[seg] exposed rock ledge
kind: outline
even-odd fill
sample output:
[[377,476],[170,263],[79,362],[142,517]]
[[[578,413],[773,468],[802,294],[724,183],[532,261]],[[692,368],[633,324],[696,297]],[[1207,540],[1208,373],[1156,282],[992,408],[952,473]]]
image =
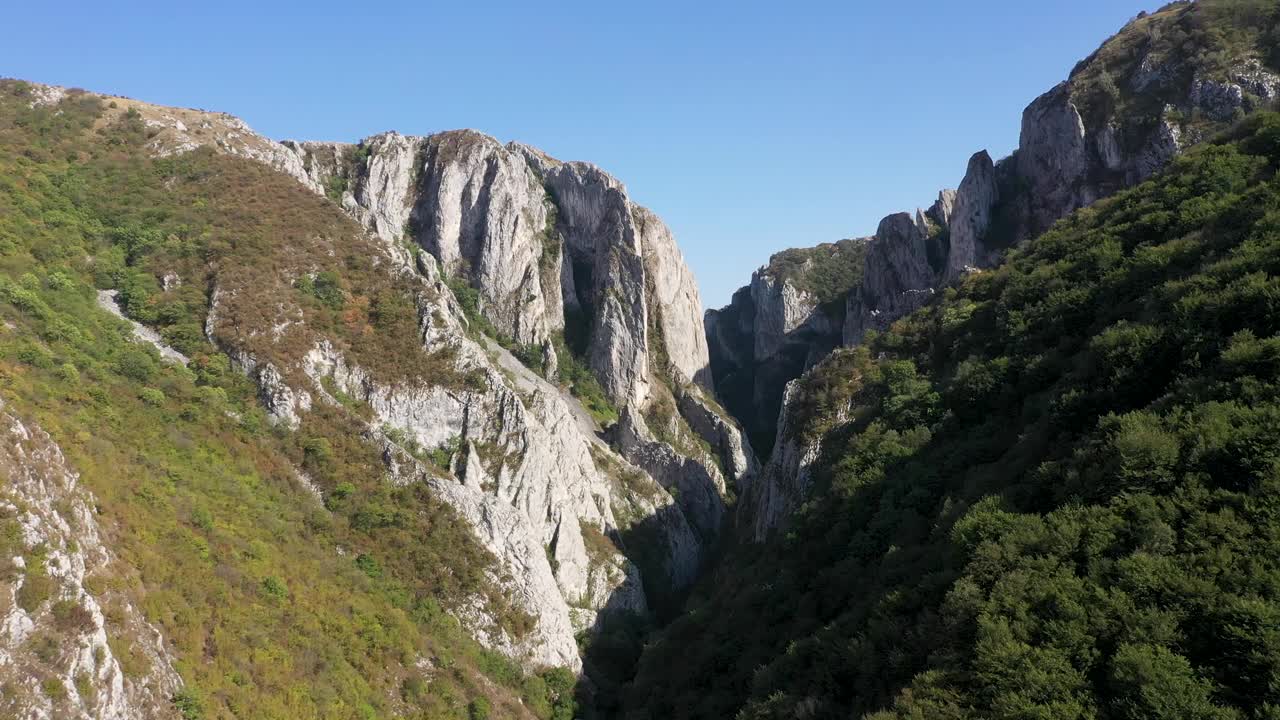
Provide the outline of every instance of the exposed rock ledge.
[[[69,717],[114,720],[173,717],[170,697],[182,686],[162,637],[122,593],[111,589],[95,594],[85,588],[86,578],[119,562],[105,546],[97,524],[92,496],[79,485],[79,476],[70,468],[57,444],[41,428],[22,421],[0,406],[0,473],[7,481],[0,495],[0,516],[17,519],[21,541],[29,552],[13,558],[0,558],[0,563],[9,567],[0,585],[0,607],[6,608],[0,618],[0,682],[5,688],[3,701],[18,701],[27,718],[45,719]],[[53,581],[50,597],[25,610],[17,598],[25,582],[37,582],[28,574],[36,547],[43,549],[43,575]],[[147,656],[149,668],[142,676],[126,676],[108,641],[108,635],[132,639],[135,650]],[[52,604],[60,599],[75,602],[83,619],[74,630],[56,630]],[[47,631],[66,637],[52,657],[39,653],[27,640]],[[40,683],[57,679],[66,693],[56,709]],[[86,677],[95,691],[91,697],[79,694]],[[109,622],[102,609],[107,603],[118,610]]]

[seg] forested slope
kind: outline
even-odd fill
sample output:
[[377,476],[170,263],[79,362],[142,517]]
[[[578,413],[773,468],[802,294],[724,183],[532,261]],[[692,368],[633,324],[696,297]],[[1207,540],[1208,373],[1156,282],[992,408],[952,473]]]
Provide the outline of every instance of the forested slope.
[[[854,349],[838,351],[801,382],[798,432],[827,436],[814,488],[782,539],[734,553],[645,657],[630,696],[630,718],[1000,718],[1272,718],[1280,711],[1280,278],[1280,115],[1261,112],[1225,136],[1185,153],[1162,176],[1074,214],[1016,251],[997,269],[971,274],[933,303]],[[849,423],[832,422],[837,410],[848,410]]]

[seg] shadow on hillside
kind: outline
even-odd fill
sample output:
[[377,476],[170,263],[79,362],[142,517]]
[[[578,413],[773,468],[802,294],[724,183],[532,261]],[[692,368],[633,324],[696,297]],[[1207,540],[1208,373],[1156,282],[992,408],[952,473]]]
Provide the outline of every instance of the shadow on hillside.
[[670,505],[624,530],[611,533],[611,539],[640,570],[649,613],[636,613],[616,590],[607,601],[594,628],[580,637],[585,671],[575,690],[580,709],[577,717],[583,720],[608,720],[622,716],[621,700],[625,687],[635,675],[642,652],[651,635],[679,617],[692,588],[711,564],[717,547],[709,547],[699,555],[696,547],[680,546],[670,529],[682,527],[686,522],[677,505]]
[[749,441],[763,463],[767,461],[775,443],[778,417],[787,383],[803,375],[804,371],[823,358],[839,345],[839,338],[814,332],[807,324],[787,335],[775,353],[767,359],[739,366],[716,352],[712,353],[712,368],[716,383],[716,396],[735,418],[741,422]]

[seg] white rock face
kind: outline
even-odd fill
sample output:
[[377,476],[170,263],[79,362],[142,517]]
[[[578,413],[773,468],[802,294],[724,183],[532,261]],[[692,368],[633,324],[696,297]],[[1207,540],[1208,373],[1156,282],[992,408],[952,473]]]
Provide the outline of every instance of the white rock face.
[[1190,93],[1190,103],[1212,120],[1229,121],[1238,110],[1252,110],[1257,102],[1267,103],[1280,97],[1280,77],[1266,69],[1255,58],[1238,63],[1228,74],[1228,80],[1222,81],[1198,76],[1194,78]]
[[1065,82],[1035,100],[1023,113],[1017,164],[1018,175],[1028,184],[1028,195],[1035,199],[1032,203],[1033,233],[1038,233],[1066,214],[1097,199],[1082,182],[1091,166],[1084,123],[1070,95],[1070,85]]
[[647,209],[632,205],[632,211],[639,225],[641,245],[647,277],[653,282],[650,312],[656,314],[667,356],[682,380],[694,382],[705,388],[711,388],[711,379],[706,338],[702,322],[702,305],[695,278],[685,263],[672,234],[662,221]]
[[714,452],[718,454],[719,464],[727,475],[727,480],[739,487],[749,482],[759,471],[758,461],[747,438],[740,427],[710,400],[706,397],[701,389],[689,387],[680,392],[676,399],[680,413],[693,431],[708,442]]
[[676,496],[678,504],[705,545],[712,545],[719,533],[725,510],[725,480],[710,458],[689,458],[675,451],[671,446],[656,439],[641,416],[628,406],[624,411],[615,431],[619,449],[623,456],[646,472]]
[[[327,191],[332,181],[342,179],[345,172],[346,159],[356,147],[349,143],[323,142],[298,142],[287,140],[280,143],[294,159],[287,158],[280,161],[268,164],[296,178],[303,184],[315,192],[322,193]],[[272,142],[265,138],[261,138],[267,142]]]
[[385,452],[395,482],[424,482],[471,524],[479,539],[500,561],[501,572],[506,576],[492,579],[502,583],[516,605],[534,616],[536,623],[528,636],[516,639],[503,632],[481,607],[473,607],[463,613],[463,619],[482,642],[522,661],[537,665],[567,667],[581,670],[569,605],[547,558],[547,547],[541,540],[541,534],[524,512],[474,484],[441,478],[425,470],[412,458],[388,441]]
[[816,312],[819,304],[816,297],[789,282],[761,272],[755,272],[750,287],[755,310],[753,354],[757,362],[776,355],[792,333],[810,323],[817,323],[821,326],[814,329],[820,333],[828,330],[826,316]]
[[1134,183],[1145,180],[1161,170],[1183,149],[1182,134],[1179,127],[1162,118],[1145,146],[1134,159],[1132,168],[1129,172],[1129,180]]
[[944,189],[939,191],[938,197],[929,212],[930,217],[939,225],[944,228],[950,227],[952,217],[957,199],[957,191],[952,189]]
[[[328,383],[373,409],[368,432],[383,443],[392,478],[398,482],[426,482],[474,528],[477,538],[498,558],[498,576],[511,598],[537,621],[526,637],[508,637],[478,605],[462,613],[479,639],[530,664],[580,667],[575,632],[596,626],[600,612],[646,612],[648,605],[637,567],[619,554],[603,557],[588,552],[582,533],[584,523],[619,537],[634,522],[647,522],[672,554],[663,569],[675,582],[691,583],[708,539],[692,531],[681,507],[659,485],[616,455],[596,436],[596,424],[575,400],[524,366],[495,343],[478,344],[467,336],[455,300],[429,255],[420,260],[421,281],[431,289],[418,299],[431,304],[420,311],[424,349],[452,348],[456,370],[484,378],[475,389],[462,390],[426,383],[379,384],[326,341],[318,342],[293,369],[261,362],[232,347],[223,347],[259,385],[264,404],[281,422],[294,423],[315,402],[337,403],[324,388]],[[426,449],[457,442],[465,450],[455,460],[450,478],[430,472],[385,438],[389,426]],[[234,303],[220,301],[207,329],[215,339],[235,338]],[[620,485],[598,462],[600,456],[641,476],[644,493]],[[495,459],[486,467],[476,448],[484,446]],[[627,522],[620,521],[614,508],[626,507]],[[387,258],[389,266],[407,259]]]
[[[514,143],[505,146],[475,131],[452,131],[421,138],[387,133],[364,140],[357,149],[322,143],[286,143],[309,169],[307,180],[315,187],[328,186],[336,172],[350,189],[341,204],[371,231],[390,244],[404,240],[420,245],[437,258],[446,274],[466,278],[480,295],[480,311],[501,331],[523,345],[541,345],[565,326],[565,309],[587,312],[592,335],[587,358],[610,398],[621,405],[648,401],[650,341],[662,341],[674,373],[709,387],[710,372],[698,290],[669,230],[655,214],[631,202],[622,183],[589,163],[562,163],[535,149]],[[660,328],[662,337],[649,339],[650,326]],[[356,162],[341,159],[345,156],[364,158]]]
[[[92,495],[79,486],[79,476],[69,467],[59,447],[40,427],[19,420],[0,404],[0,474],[7,480],[0,492],[0,517],[16,519],[25,552],[17,557],[0,559],[9,569],[0,585],[0,681],[6,689],[0,705],[12,717],[37,719],[72,718],[120,720],[174,717],[170,697],[182,686],[162,637],[122,592],[109,590],[96,595],[84,587],[87,576],[109,570],[118,561],[104,544],[98,528]],[[143,677],[126,677],[108,642],[108,636],[129,642],[150,661],[150,668]],[[36,582],[33,572],[40,572],[51,581],[51,597],[24,609],[17,599],[25,583]],[[57,638],[57,651],[51,656],[37,652],[29,640],[41,635]],[[56,620],[51,606],[58,601],[74,603],[69,622]],[[40,685],[48,680],[60,682],[66,698],[53,701]],[[115,609],[109,622],[104,615],[103,607],[108,603]],[[80,693],[85,684],[94,690],[90,695]]]
[[31,108],[43,107],[56,105],[66,97],[67,93],[66,89],[60,87],[37,84],[32,84],[31,91],[31,95],[32,99],[30,103]]
[[503,332],[522,344],[540,344],[563,325],[559,280],[559,253],[554,235],[552,207],[539,181],[520,154],[510,151],[491,138],[472,131],[455,131],[420,138],[386,133],[363,140],[358,147],[322,143],[286,143],[302,157],[318,185],[331,186],[335,177],[348,187],[340,203],[369,230],[390,245],[403,241],[422,246],[438,259],[445,273],[468,280],[480,293],[481,312]]
[[981,151],[970,158],[966,173],[955,195],[954,210],[950,218],[950,251],[948,255],[944,281],[953,281],[972,268],[981,267],[987,264],[983,241],[991,222],[991,214],[999,197],[994,165],[987,151]]
[[518,153],[511,152],[491,138],[469,131],[433,135],[424,142],[426,162],[414,202],[412,225],[415,240],[435,256],[448,273],[468,277],[488,303],[484,313],[503,331],[524,344],[541,343],[564,324],[560,297],[558,255],[548,198],[536,176]]
[[[621,183],[593,165],[578,162],[558,163],[526,150],[526,156],[537,165],[557,205],[567,260],[571,264],[572,294],[565,287],[565,305],[579,308],[588,316],[591,328],[588,362],[610,398],[620,405],[645,403],[649,396],[649,312],[642,232],[637,222],[636,211]],[[707,365],[704,353],[701,366]]]

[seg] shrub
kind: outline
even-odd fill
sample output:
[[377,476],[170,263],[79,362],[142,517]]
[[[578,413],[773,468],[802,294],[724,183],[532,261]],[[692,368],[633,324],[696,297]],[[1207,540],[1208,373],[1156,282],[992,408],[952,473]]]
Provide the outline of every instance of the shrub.
[[172,698],[172,703],[180,715],[185,720],[202,720],[204,717],[203,705],[195,690],[190,689],[184,689],[174,694]]
[[95,628],[94,618],[87,608],[76,600],[65,599],[55,602],[50,609],[56,625],[63,633],[76,634],[90,631]]
[[157,363],[152,354],[135,345],[130,345],[123,349],[116,363],[117,371],[126,378],[141,383],[149,382],[157,371]]
[[214,526],[214,520],[213,515],[206,507],[198,506],[192,510],[191,517],[193,525],[207,532],[212,531]]
[[382,577],[383,571],[376,559],[369,555],[365,554],[359,554],[355,561],[356,566],[366,575],[372,579],[378,579]]
[[53,593],[56,588],[56,582],[46,574],[44,563],[44,559],[42,555],[28,556],[22,583],[18,590],[16,598],[18,606],[30,614],[36,612]]
[[471,701],[468,707],[468,716],[470,720],[487,720],[490,718],[491,706],[487,698],[479,697]]
[[67,695],[66,687],[59,678],[53,677],[41,681],[40,686],[43,693],[49,698],[54,701],[60,701],[65,699]]
[[150,406],[157,407],[164,405],[166,398],[165,394],[159,389],[147,387],[141,390],[139,396],[142,401]]
[[71,363],[64,363],[58,367],[58,376],[65,382],[73,385],[79,382],[80,376],[79,372],[75,365]]
[[310,468],[322,468],[332,462],[334,458],[333,450],[327,438],[321,437],[310,437],[303,442],[303,449],[306,465]]
[[272,600],[286,600],[289,594],[287,589],[282,580],[274,576],[268,576],[261,581],[261,594],[266,598]]

